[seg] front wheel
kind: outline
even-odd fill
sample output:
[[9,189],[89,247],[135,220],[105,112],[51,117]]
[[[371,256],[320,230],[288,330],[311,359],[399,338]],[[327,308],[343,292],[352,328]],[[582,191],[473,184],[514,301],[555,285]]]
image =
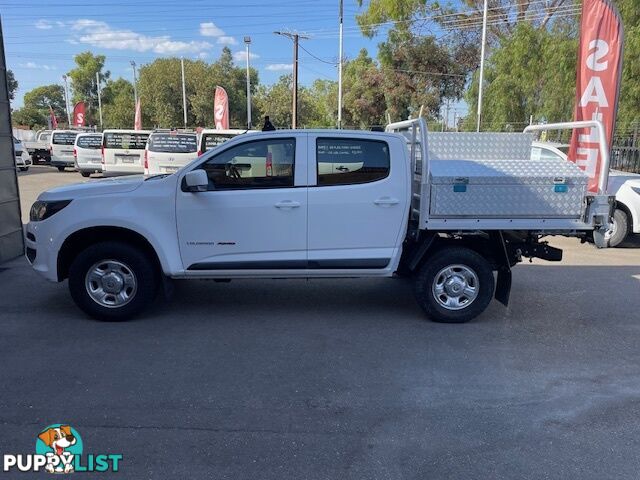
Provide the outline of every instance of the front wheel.
[[446,323],[462,323],[470,321],[482,313],[490,303],[494,293],[495,283],[491,265],[486,259],[476,252],[467,248],[457,247],[449,247],[441,250],[429,257],[419,271],[415,279],[415,295],[419,304],[432,321]]
[[69,287],[71,295],[78,307],[93,318],[106,321],[120,321],[129,319],[138,314],[151,304],[157,294],[158,276],[154,269],[152,260],[143,252],[134,246],[117,242],[104,242],[90,246],[79,254],[72,263],[69,272]]
[[24,172],[28,171],[29,167],[20,167],[20,171]]
[[86,177],[84,178],[90,177],[90,172],[81,171],[80,174],[81,172],[82,177]]
[[63,166],[58,166],[57,168],[59,172],[63,172],[65,171],[65,167]]

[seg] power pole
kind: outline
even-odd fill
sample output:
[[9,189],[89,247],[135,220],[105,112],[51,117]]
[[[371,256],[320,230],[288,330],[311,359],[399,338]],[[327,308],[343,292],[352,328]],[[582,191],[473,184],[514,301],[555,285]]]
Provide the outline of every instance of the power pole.
[[185,81],[184,60],[182,56],[181,58],[181,68],[182,84],[183,106],[184,126],[185,130],[187,126],[187,113],[186,90]]
[[338,116],[337,121],[338,125],[338,129],[342,129],[342,81],[343,59],[343,0],[339,0],[339,53],[338,76]]
[[293,87],[292,118],[292,129],[297,129],[298,102],[298,51],[299,39],[308,39],[309,37],[297,33],[293,34],[288,32],[284,32],[276,31],[275,34],[287,37],[293,40]]
[[488,4],[488,0],[484,0],[483,15],[482,41],[481,48],[481,59],[480,66],[478,98],[477,117],[477,132],[479,132],[481,124],[482,104],[483,82],[484,70],[485,48],[486,40],[487,22]]
[[138,99],[137,92],[137,86],[136,69],[136,65],[135,61],[131,60],[130,63],[132,67],[133,71],[133,79],[134,99],[134,105],[137,106]]

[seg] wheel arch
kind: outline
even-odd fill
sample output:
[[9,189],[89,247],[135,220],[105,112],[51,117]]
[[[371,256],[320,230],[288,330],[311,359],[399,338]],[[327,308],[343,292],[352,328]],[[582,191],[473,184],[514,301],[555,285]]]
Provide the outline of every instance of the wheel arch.
[[163,272],[161,262],[157,252],[151,243],[141,234],[135,231],[125,227],[107,226],[93,226],[81,229],[74,232],[67,237],[59,250],[57,260],[57,271],[58,281],[62,281],[68,277],[70,266],[77,254],[85,248],[94,244],[105,241],[115,241],[129,244],[137,247],[147,254],[152,261],[157,272],[161,274]]
[[615,208],[623,211],[627,217],[628,221],[628,226],[627,224],[628,229],[627,233],[631,233],[633,231],[634,221],[635,220],[632,212],[630,208],[624,203],[616,199],[615,206]]

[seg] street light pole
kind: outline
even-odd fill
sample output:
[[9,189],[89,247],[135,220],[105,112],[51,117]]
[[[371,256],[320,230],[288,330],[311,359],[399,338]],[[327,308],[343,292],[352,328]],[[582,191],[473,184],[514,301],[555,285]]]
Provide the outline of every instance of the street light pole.
[[482,41],[481,48],[481,57],[480,66],[478,98],[477,117],[477,132],[479,132],[481,124],[482,104],[483,82],[484,70],[485,48],[486,41],[487,21],[488,4],[488,0],[484,0],[483,15]]
[[339,0],[339,53],[338,76],[338,116],[337,121],[338,125],[338,129],[342,129],[342,81],[343,59],[343,0]]
[[100,127],[103,128],[102,103],[101,105],[101,87],[100,83],[99,72],[96,72],[96,78],[97,92],[99,111],[99,115]]
[[187,125],[187,109],[186,92],[185,79],[184,60],[182,56],[181,58],[181,67],[182,85],[183,107],[184,128],[186,129]]
[[251,36],[244,36],[244,42],[246,46],[246,86],[247,108],[247,129],[250,130],[252,126],[251,101],[250,78],[250,52]]
[[137,92],[137,86],[136,69],[136,65],[135,61],[131,60],[130,63],[132,67],[133,71],[133,79],[134,99],[134,105],[137,106],[138,99]]
[[67,75],[62,75],[62,77],[64,81],[65,86],[64,90],[65,96],[65,106],[67,117],[68,122],[68,126],[71,127],[71,121],[69,103],[69,99],[68,84]]
[[296,33],[294,34],[287,32],[276,31],[275,34],[287,37],[293,40],[293,80],[292,123],[292,129],[297,129],[298,100],[298,51],[299,39],[308,39],[309,37]]

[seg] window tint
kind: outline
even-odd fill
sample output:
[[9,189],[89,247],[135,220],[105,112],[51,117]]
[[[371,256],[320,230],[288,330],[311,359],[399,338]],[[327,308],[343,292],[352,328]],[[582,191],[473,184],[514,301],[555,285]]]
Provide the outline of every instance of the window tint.
[[357,139],[327,138],[318,138],[317,143],[317,169],[319,186],[367,183],[379,180],[388,176],[390,168],[389,148],[386,142],[380,141]]
[[81,148],[94,149],[100,149],[102,144],[102,135],[92,135],[90,136],[80,136],[77,140],[77,146]]
[[162,134],[154,133],[149,138],[149,150],[154,152],[175,153],[193,153],[197,151],[197,140],[196,135],[186,134]]
[[38,138],[38,141],[48,143],[50,139],[51,133],[49,132],[44,132],[43,134],[42,132]]
[[204,146],[203,151],[209,150],[221,144],[234,137],[234,134],[224,134],[208,133],[202,135],[202,140],[201,144]]
[[257,188],[292,187],[294,182],[295,139],[271,139],[245,143],[231,148],[216,155],[200,167],[206,171],[213,189],[234,189]]
[[56,145],[74,145],[75,139],[78,134],[74,132],[53,132],[52,143]]
[[149,135],[148,133],[131,133],[109,132],[105,132],[103,141],[105,148],[136,150],[141,150],[145,148]]

